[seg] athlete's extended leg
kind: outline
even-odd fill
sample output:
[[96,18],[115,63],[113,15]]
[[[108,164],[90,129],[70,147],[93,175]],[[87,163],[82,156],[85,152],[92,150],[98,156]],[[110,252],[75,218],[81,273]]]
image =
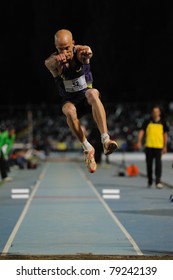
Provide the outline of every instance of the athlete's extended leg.
[[83,131],[81,127],[79,119],[77,118],[77,114],[75,106],[72,103],[68,102],[63,105],[62,110],[64,114],[66,117],[67,123],[69,127],[73,133],[78,139],[81,143],[83,143],[85,139],[85,136]]
[[76,108],[75,107],[72,103],[68,102],[63,105],[62,110],[63,112],[66,117],[67,123],[69,127],[73,133],[78,139],[81,143],[83,147],[85,155],[85,162],[88,169],[90,173],[96,172],[95,171],[97,167],[94,157],[94,155],[95,151],[93,147],[87,140],[83,130],[82,129],[80,122],[77,116]]
[[112,140],[110,140],[110,138],[108,134],[108,131],[106,117],[106,113],[103,105],[99,97],[99,93],[97,89],[88,89],[85,94],[88,102],[91,106],[92,107],[92,111],[93,117],[101,134],[101,140],[103,144],[104,154],[107,155],[111,154],[114,151],[118,148],[118,146],[116,142]]

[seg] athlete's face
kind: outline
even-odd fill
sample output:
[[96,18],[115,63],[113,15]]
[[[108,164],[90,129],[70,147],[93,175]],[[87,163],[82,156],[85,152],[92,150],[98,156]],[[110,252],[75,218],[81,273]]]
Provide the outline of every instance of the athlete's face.
[[9,131],[9,135],[11,138],[14,134],[15,136],[15,129],[11,128]]
[[59,54],[64,54],[66,58],[67,61],[70,61],[73,57],[73,53],[74,41],[70,38],[67,36],[63,36],[65,37],[55,37],[55,46],[58,51]]
[[156,119],[160,118],[161,113],[160,108],[156,107],[154,108],[153,108],[152,112],[152,116],[155,120]]

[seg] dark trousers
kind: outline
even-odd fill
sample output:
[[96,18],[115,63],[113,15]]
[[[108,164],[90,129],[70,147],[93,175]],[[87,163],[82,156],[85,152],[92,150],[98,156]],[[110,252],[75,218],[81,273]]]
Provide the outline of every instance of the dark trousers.
[[7,172],[8,168],[7,170],[7,164],[6,159],[5,159],[2,151],[0,151],[0,168],[1,178],[3,179],[7,177]]
[[146,165],[147,171],[148,183],[150,186],[153,182],[153,162],[155,159],[155,182],[156,184],[160,183],[162,172],[162,162],[161,158],[162,154],[162,149],[152,148],[147,148],[145,149],[146,159]]

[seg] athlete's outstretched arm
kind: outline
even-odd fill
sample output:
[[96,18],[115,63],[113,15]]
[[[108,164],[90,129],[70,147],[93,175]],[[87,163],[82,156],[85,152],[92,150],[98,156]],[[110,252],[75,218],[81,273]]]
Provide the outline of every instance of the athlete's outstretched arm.
[[86,45],[75,45],[75,48],[77,52],[77,57],[80,62],[84,64],[89,64],[90,62],[90,60],[93,55],[92,51],[90,47]]
[[52,54],[45,60],[45,65],[51,73],[52,74],[54,78],[60,75],[61,75],[63,66],[64,60],[66,60],[66,59],[65,55],[61,54],[57,54],[56,52]]

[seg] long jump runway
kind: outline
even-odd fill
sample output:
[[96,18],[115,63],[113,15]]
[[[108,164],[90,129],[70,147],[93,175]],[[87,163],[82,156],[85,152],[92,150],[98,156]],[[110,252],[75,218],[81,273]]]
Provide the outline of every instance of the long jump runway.
[[[0,208],[1,217],[0,218],[0,242],[1,256],[12,255],[77,255],[81,254],[104,255],[144,256],[159,255],[173,255],[173,241],[172,237],[173,227],[173,204],[169,200],[170,195],[173,193],[172,188],[166,186],[163,190],[159,190],[154,187],[151,189],[146,188],[146,178],[143,176],[138,176],[134,178],[116,176],[116,166],[111,164],[99,166],[95,174],[89,174],[86,169],[83,162],[68,161],[61,158],[58,160],[43,162],[37,170],[30,171],[26,170],[16,173],[16,180],[11,183],[0,185],[0,194],[2,202]],[[15,198],[9,195],[16,189],[29,189],[29,194],[27,199]]]

